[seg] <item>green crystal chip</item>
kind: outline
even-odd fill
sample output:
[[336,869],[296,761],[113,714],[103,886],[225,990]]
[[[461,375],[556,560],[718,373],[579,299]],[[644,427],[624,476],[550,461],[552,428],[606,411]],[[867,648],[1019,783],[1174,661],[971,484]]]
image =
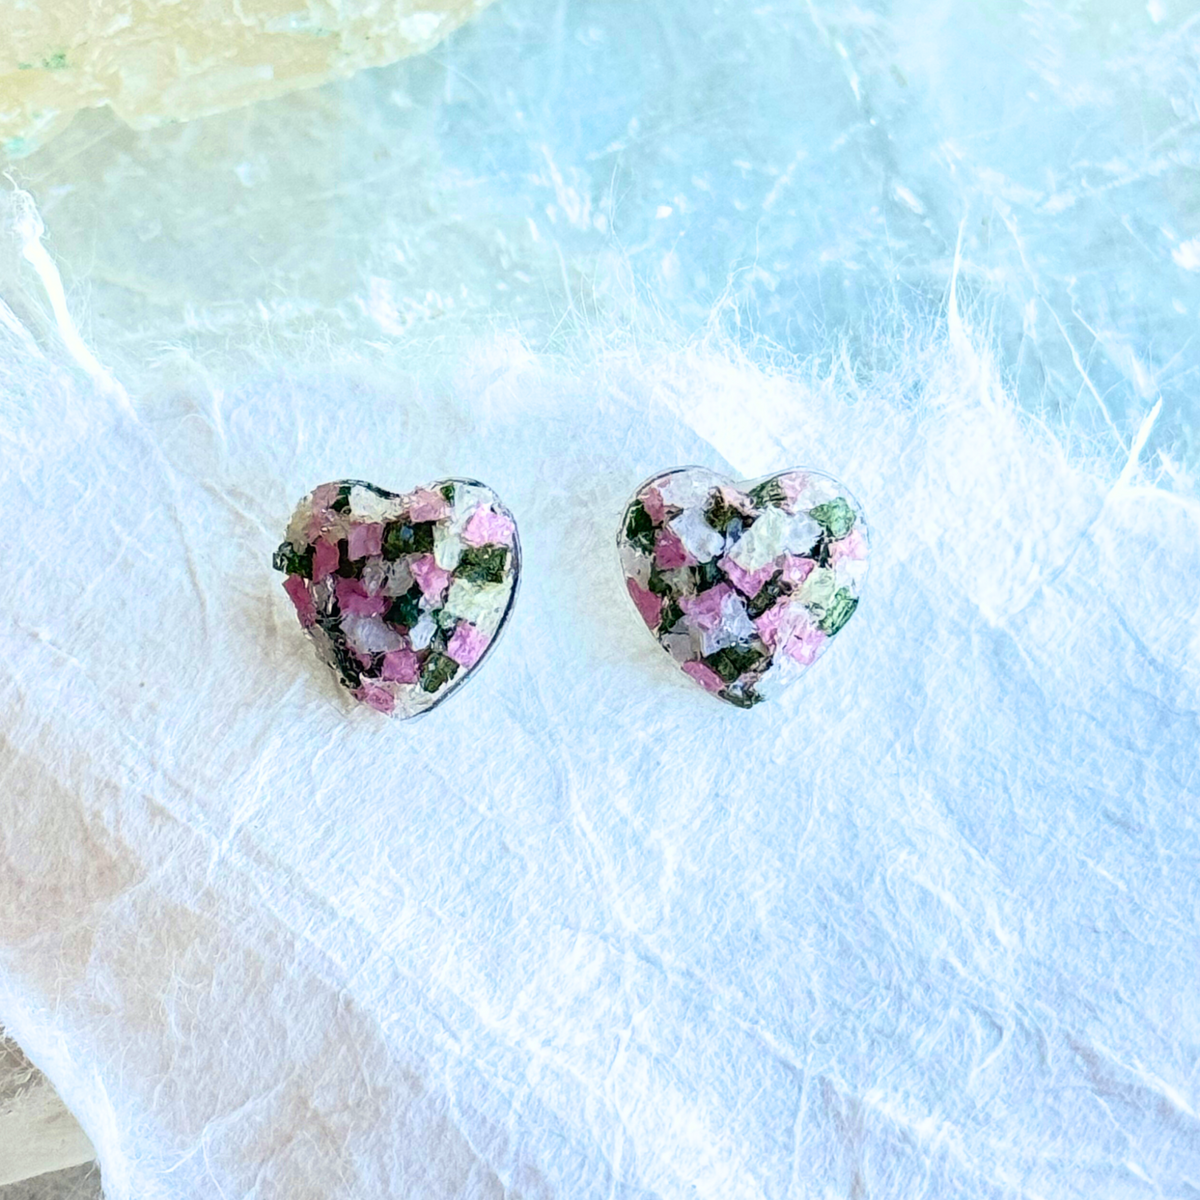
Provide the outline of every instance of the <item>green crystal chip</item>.
[[668,596],[671,592],[671,587],[656,564],[652,564],[647,585],[647,590],[654,594],[661,596]]
[[665,602],[660,612],[659,622],[656,628],[658,632],[663,633],[669,632],[682,618],[684,614],[676,598],[672,597]]
[[716,559],[707,562],[699,564],[692,568],[696,584],[697,592],[705,591],[723,581],[724,575]]
[[389,561],[394,561],[403,554],[419,554],[432,552],[434,545],[434,521],[411,524],[406,522],[396,521],[385,525],[382,541],[382,556]]
[[352,560],[349,556],[349,545],[347,539],[340,539],[338,543],[339,559],[336,574],[342,577],[351,578],[361,578],[366,562],[365,558]]
[[756,619],[766,612],[784,592],[784,585],[782,571],[776,573],[766,581],[757,594],[746,603],[746,609],[750,619]]
[[763,659],[763,654],[753,647],[736,645],[723,648],[702,660],[727,683],[731,683],[746,671],[759,665]]
[[641,500],[634,501],[629,507],[625,527],[625,536],[630,544],[645,553],[653,553],[655,548],[655,527]]
[[748,709],[762,702],[764,697],[754,689],[753,685],[738,686],[723,688],[718,694],[721,698],[735,706],[744,709]]
[[328,636],[328,642],[335,666],[344,686],[352,689],[361,685],[362,668],[355,656],[351,653],[338,617],[319,617],[316,622]]
[[273,568],[289,575],[298,575],[306,579],[311,579],[313,567],[313,548],[310,544],[299,550],[290,541],[286,541],[278,547],[272,559]]
[[704,511],[705,520],[713,529],[721,533],[726,533],[730,525],[734,520],[742,518],[743,514],[736,508],[727,502],[721,491],[719,488],[712,490]]
[[785,503],[787,496],[782,484],[778,478],[771,478],[759,484],[748,493],[751,498],[758,507],[781,506]]
[[389,561],[394,561],[406,552],[406,546],[411,544],[411,527],[399,522],[393,522],[385,525],[381,545],[382,556]]
[[422,593],[419,586],[415,584],[407,592],[393,601],[385,614],[384,619],[388,623],[411,629],[419,619],[420,611],[419,604]]
[[839,496],[810,510],[808,515],[827,532],[830,537],[836,540],[847,536],[854,526],[856,519],[855,512],[844,498]]

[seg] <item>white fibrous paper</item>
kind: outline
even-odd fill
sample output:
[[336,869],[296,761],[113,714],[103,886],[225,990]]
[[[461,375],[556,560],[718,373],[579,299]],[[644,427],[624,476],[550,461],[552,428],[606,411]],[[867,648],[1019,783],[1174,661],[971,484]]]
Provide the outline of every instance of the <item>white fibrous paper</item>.
[[[385,357],[346,373],[266,372],[149,422],[97,364],[36,352],[15,324],[2,340],[6,586],[0,599],[5,776],[0,795],[0,1016],[60,1090],[97,1148],[108,1196],[469,1197],[1051,1196],[1183,1194],[1198,1175],[1195,932],[1200,543],[1196,503],[1065,458],[1050,435],[1019,417],[961,322],[852,397],[812,374],[769,373],[717,349],[549,358],[480,339],[435,395]],[[747,710],[713,703],[652,643],[628,599],[612,536],[639,481],[686,462],[735,478],[769,475],[777,460],[814,463],[852,488],[871,520],[871,582],[832,652],[779,700]],[[523,591],[490,668],[450,703],[411,725],[344,702],[338,682],[314,661],[271,560],[296,498],[316,479],[488,479],[521,524]]]

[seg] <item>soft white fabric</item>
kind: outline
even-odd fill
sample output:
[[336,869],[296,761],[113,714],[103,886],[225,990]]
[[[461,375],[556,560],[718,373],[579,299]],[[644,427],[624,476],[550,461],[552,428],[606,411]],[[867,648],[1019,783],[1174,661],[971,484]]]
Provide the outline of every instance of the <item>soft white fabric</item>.
[[[187,388],[133,402],[68,327],[47,358],[11,312],[0,335],[5,548],[0,673],[0,1015],[62,1091],[99,1150],[107,1195],[116,1198],[562,1197],[1186,1196],[1200,1179],[1197,985],[1200,510],[1195,503],[1140,485],[1136,460],[1123,472],[1068,463],[1051,436],[1018,416],[953,305],[945,328],[867,384],[800,371],[770,373],[710,345],[537,357],[510,340],[481,341],[450,377],[413,378],[384,348],[348,367],[262,372],[230,390]],[[745,712],[723,708],[681,677],[641,627],[620,586],[613,527],[629,491],[654,470],[693,461],[746,476],[806,463],[843,477],[866,506],[876,537],[866,600],[835,648],[786,702]],[[515,616],[492,662],[455,701],[411,726],[351,711],[308,648],[268,560],[296,498],[321,480],[356,475],[398,489],[456,472],[494,485],[519,517],[527,567]],[[56,276],[26,224],[25,254],[52,293]]]

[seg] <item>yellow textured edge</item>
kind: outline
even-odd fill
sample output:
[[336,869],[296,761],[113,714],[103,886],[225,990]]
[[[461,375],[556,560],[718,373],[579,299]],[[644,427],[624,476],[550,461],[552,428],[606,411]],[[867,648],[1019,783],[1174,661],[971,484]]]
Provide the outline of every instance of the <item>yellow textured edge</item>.
[[45,0],[33,7],[8,12],[0,28],[0,154],[11,159],[27,155],[64,127],[78,110],[108,105],[131,127],[142,128],[204,116],[348,76],[365,67],[380,66],[431,48],[486,6],[492,0],[391,0],[375,6],[360,0],[241,0],[200,1],[120,0],[100,6],[85,0]]

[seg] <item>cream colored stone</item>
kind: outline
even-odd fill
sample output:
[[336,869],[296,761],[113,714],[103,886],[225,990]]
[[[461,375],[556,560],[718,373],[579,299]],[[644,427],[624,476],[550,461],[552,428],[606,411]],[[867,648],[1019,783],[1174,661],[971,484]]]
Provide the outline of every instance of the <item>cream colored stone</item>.
[[105,0],[19,0],[6,4],[0,28],[0,148],[7,157],[22,157],[55,133],[80,109],[108,105],[132,127],[141,128],[202,116],[349,75],[364,67],[382,65],[431,48],[492,0]]

